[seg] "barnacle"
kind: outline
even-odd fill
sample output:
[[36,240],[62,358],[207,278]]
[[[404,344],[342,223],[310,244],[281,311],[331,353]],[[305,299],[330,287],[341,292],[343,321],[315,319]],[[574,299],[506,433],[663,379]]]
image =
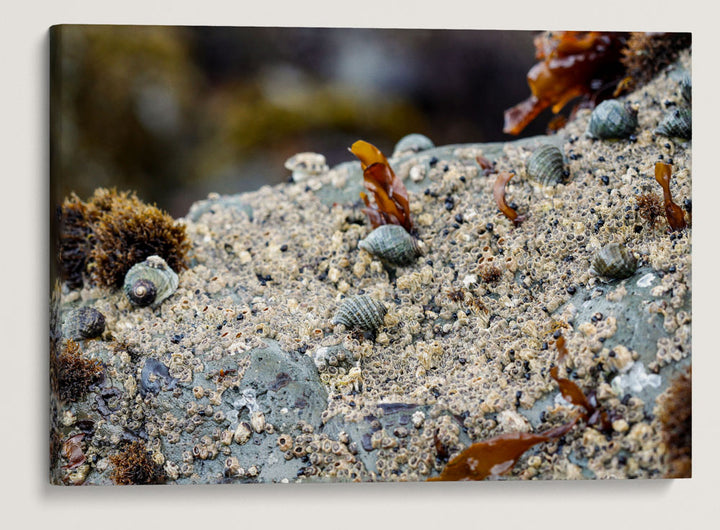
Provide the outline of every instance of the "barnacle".
[[51,386],[61,401],[79,401],[88,391],[90,386],[101,382],[103,378],[103,371],[101,363],[97,360],[85,358],[80,351],[78,344],[72,340],[66,340],[60,353],[52,356],[50,369],[51,379]]
[[395,224],[403,226],[409,233],[412,228],[408,198],[408,194],[403,183],[394,173],[383,153],[373,145],[359,139],[351,146],[350,151],[360,160],[366,189],[373,194],[375,204],[371,204],[366,193],[360,194],[366,206],[364,210],[374,228],[386,224]]
[[655,179],[662,186],[664,197],[664,207],[667,220],[672,230],[677,231],[684,229],[686,226],[683,210],[678,205],[673,202],[669,186],[672,173],[672,166],[658,161],[655,166]]
[[516,210],[507,205],[505,201],[505,188],[508,181],[513,177],[514,173],[504,171],[499,174],[496,179],[493,188],[493,195],[498,206],[498,207],[506,217],[512,221],[515,226],[518,226],[521,222],[525,220],[526,215],[519,215]]
[[136,441],[129,444],[125,449],[118,453],[109,457],[111,463],[114,467],[110,477],[115,484],[122,485],[159,484],[165,481],[164,473],[161,466],[154,461],[149,454],[144,443],[139,441]]
[[610,79],[616,79],[622,70],[619,60],[622,48],[628,35],[623,33],[563,31],[541,33],[535,38],[536,58],[541,60],[527,73],[527,80],[532,94],[528,99],[505,111],[505,121],[503,131],[510,134],[518,134],[541,112],[550,106],[555,115],[570,101],[578,96],[592,94],[596,85],[603,85]]
[[660,410],[658,416],[662,426],[663,441],[668,451],[669,468],[666,477],[671,478],[685,478],[691,476],[692,410],[692,393],[691,376],[692,370],[690,366],[686,371],[675,378],[670,387],[660,399]]
[[186,256],[190,248],[184,226],[177,223],[167,214],[155,207],[143,203],[133,194],[99,188],[86,204],[73,194],[60,206],[60,239],[59,243],[61,272],[69,287],[81,287],[85,275],[91,282],[100,286],[118,288],[123,284],[124,276],[133,265],[152,255],[158,255],[165,259],[174,271],[186,269]]

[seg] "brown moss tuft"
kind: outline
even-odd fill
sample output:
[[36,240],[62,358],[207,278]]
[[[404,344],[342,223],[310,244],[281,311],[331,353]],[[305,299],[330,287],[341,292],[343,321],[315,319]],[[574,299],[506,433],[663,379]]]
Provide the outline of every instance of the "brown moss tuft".
[[102,381],[103,377],[103,367],[99,361],[85,358],[79,348],[78,344],[72,340],[66,340],[59,354],[51,356],[51,365],[50,369],[51,379],[51,386],[61,401],[77,401],[87,394],[89,387]]
[[656,195],[652,193],[646,193],[636,197],[636,202],[638,207],[638,211],[641,217],[652,227],[654,227],[658,218],[664,214],[664,210],[661,199]]
[[100,286],[115,288],[121,287],[126,273],[135,264],[153,255],[161,256],[174,271],[178,272],[186,268],[186,257],[190,247],[184,227],[156,207],[143,203],[132,193],[98,188],[87,203],[83,203],[75,194],[71,195],[60,208],[60,261],[62,277],[72,289],[83,285],[83,277]]
[[692,37],[690,33],[655,33],[635,32],[630,35],[622,52],[621,62],[625,68],[627,77],[623,82],[622,91],[629,92],[648,83],[657,74],[676,60],[681,51],[691,46]]
[[686,372],[676,377],[669,388],[660,398],[660,410],[658,416],[662,426],[662,433],[663,441],[667,448],[668,468],[665,478],[691,478],[692,403],[691,366]]
[[159,484],[165,482],[165,476],[161,466],[155,463],[152,459],[143,442],[135,441],[126,446],[124,450],[116,454],[109,456],[111,463],[114,467],[110,477],[115,484],[122,485],[134,485]]

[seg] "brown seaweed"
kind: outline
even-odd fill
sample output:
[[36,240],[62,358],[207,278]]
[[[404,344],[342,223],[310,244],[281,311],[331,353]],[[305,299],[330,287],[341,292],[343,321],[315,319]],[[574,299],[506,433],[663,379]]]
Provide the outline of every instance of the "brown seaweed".
[[507,204],[505,200],[505,188],[507,183],[515,174],[503,170],[496,178],[493,188],[493,195],[498,207],[505,216],[512,221],[515,226],[518,226],[527,217],[524,215],[519,215],[517,211],[509,206]]
[[505,111],[505,121],[503,131],[510,134],[519,134],[538,114],[550,106],[554,114],[558,114],[567,103],[578,96],[590,95],[597,91],[595,87],[606,85],[608,81],[617,79],[622,74],[621,51],[627,38],[627,33],[562,31],[541,33],[535,38],[536,58],[542,60],[531,68],[527,75],[527,80],[532,94],[528,99]]
[[655,165],[655,179],[662,186],[664,197],[664,204],[666,217],[670,228],[674,231],[682,230],[687,226],[682,208],[673,202],[670,190],[670,183],[672,172],[672,166],[658,161]]
[[373,228],[386,224],[394,224],[402,226],[410,233],[412,227],[407,190],[401,180],[395,174],[382,152],[373,145],[359,139],[350,147],[350,151],[360,160],[363,171],[365,189],[373,194],[374,204],[370,202],[366,193],[361,192],[360,195],[366,207],[362,210],[368,217]]
[[577,406],[581,407],[586,411],[582,414],[582,418],[590,425],[599,425],[602,432],[610,432],[611,428],[607,413],[598,406],[594,394],[588,397],[585,394],[576,384],[569,380],[558,376],[558,370],[557,366],[553,366],[550,371],[550,375],[557,383],[564,399]]
[[537,434],[521,432],[503,434],[472,445],[448,462],[439,476],[430,478],[427,480],[434,481],[484,480],[489,477],[497,477],[511,471],[516,462],[528,449],[537,444],[561,437],[571,430],[578,420],[578,415],[569,422]]
[[665,478],[691,478],[692,458],[692,384],[691,380],[692,368],[688,367],[686,371],[674,378],[672,384],[659,401],[660,406],[658,415],[662,428],[662,438],[667,450],[668,470]]
[[64,344],[60,353],[52,353],[50,367],[51,387],[60,400],[73,402],[79,400],[87,394],[91,386],[102,381],[104,377],[102,364],[98,360],[85,358],[76,342],[68,339]]
[[157,484],[165,482],[165,477],[162,466],[155,463],[149,454],[144,443],[139,441],[134,441],[125,447],[125,449],[116,454],[110,456],[110,461],[113,467],[110,478],[116,484],[121,485],[144,484]]

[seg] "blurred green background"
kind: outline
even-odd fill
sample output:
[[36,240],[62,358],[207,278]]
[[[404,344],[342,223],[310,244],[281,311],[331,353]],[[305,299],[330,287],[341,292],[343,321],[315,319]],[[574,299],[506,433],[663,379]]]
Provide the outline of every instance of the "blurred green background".
[[[332,28],[262,28],[63,25],[53,27],[50,32],[51,132],[51,205],[53,209],[73,190],[85,201],[98,186],[135,190],[143,201],[156,204],[175,217],[184,216],[193,202],[206,197],[209,192],[236,193],[288,180],[290,174],[282,163],[296,152],[309,151],[324,153],[330,166],[353,158],[346,148],[359,138],[371,142],[388,155],[399,138],[415,131],[429,136],[437,145],[514,139],[502,133],[503,111],[529,96],[525,75],[534,62],[533,31],[404,30]],[[523,137],[543,133],[548,119],[540,118],[523,132]]]

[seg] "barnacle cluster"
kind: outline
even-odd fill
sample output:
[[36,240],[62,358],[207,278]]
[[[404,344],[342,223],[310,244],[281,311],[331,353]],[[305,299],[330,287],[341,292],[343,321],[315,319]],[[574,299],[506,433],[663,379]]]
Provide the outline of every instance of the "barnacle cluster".
[[86,203],[74,194],[67,198],[59,209],[60,225],[59,258],[63,278],[71,288],[81,287],[85,278],[99,286],[117,288],[122,286],[125,275],[132,266],[152,255],[158,255],[166,260],[174,271],[184,270],[190,246],[184,226],[174,221],[171,217],[154,206],[144,204],[135,194],[99,188]]

